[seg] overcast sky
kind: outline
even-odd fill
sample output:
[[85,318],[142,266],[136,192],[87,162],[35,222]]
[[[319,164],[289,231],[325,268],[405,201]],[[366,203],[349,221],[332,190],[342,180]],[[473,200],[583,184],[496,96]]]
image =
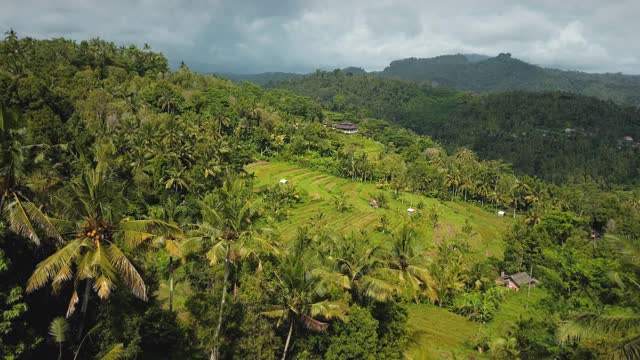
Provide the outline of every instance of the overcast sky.
[[164,52],[172,64],[184,61],[197,71],[254,73],[268,71],[307,72],[319,68],[329,69],[348,66],[359,66],[369,70],[382,70],[391,60],[409,57],[427,57],[455,53],[473,53],[496,55],[501,52],[510,52],[515,57],[539,65],[592,72],[617,72],[640,74],[640,0],[460,0],[431,1],[409,0],[310,0],[306,1],[244,0],[0,0],[0,24],[7,29],[13,27],[20,35],[40,38],[63,37],[79,40],[98,37],[122,44],[150,44],[153,49]]

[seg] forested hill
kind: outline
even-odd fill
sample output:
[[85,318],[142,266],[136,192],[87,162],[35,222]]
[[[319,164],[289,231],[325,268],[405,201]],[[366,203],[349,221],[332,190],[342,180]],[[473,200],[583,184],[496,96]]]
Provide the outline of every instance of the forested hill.
[[608,99],[621,103],[640,105],[640,76],[635,76],[609,73],[605,74],[600,74],[544,68],[524,62],[504,53],[495,57],[484,59],[478,56],[464,55],[447,55],[430,58],[410,58],[394,61],[379,74],[386,76],[415,81],[429,81],[436,85],[449,87],[460,90],[487,91],[523,90],[532,91],[562,91]]
[[[450,147],[467,146],[483,157],[511,162],[517,171],[556,182],[562,182],[589,177],[616,183],[628,183],[637,182],[640,165],[638,139],[640,135],[640,112],[637,108],[589,97],[558,92],[548,93],[535,93],[518,91],[484,94],[463,93],[433,87],[429,85],[370,75],[360,76],[336,72],[318,72],[303,78],[277,83],[277,87],[288,89],[313,98],[327,109],[347,113],[354,119],[365,117],[381,117],[423,134],[428,134]],[[631,136],[635,141],[625,141],[624,136]]]

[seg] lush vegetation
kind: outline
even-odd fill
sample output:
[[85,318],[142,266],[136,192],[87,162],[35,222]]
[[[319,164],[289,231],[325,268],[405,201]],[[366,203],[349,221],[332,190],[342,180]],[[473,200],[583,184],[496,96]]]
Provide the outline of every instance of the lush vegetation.
[[[325,109],[343,113],[345,119],[356,119],[364,117],[384,118],[422,134],[428,134],[452,150],[461,147],[470,148],[484,158],[499,159],[512,164],[517,172],[557,183],[581,181],[586,178],[609,183],[636,183],[640,179],[639,162],[640,111],[636,108],[617,105],[611,102],[567,93],[540,93],[514,92],[483,94],[463,93],[395,79],[389,79],[372,75],[360,76],[340,71],[316,73],[306,77],[277,83],[277,87],[291,90],[317,100]],[[636,140],[625,141],[627,134]]]
[[640,88],[640,76],[618,74],[597,74],[574,71],[564,71],[536,66],[511,57],[511,55],[503,53],[495,57],[475,59],[468,55],[448,55],[425,59],[411,58],[393,61],[380,75],[415,81],[425,81],[437,86],[444,86],[460,90],[482,91],[500,91],[519,90],[540,92],[541,91],[562,91],[596,97],[601,99],[634,105],[640,104],[640,98],[637,93]]
[[[285,359],[387,359],[468,356],[503,358],[585,358],[603,356],[638,357],[638,344],[640,204],[638,191],[609,191],[586,177],[562,187],[515,174],[504,161],[484,161],[468,148],[449,153],[430,138],[348,110],[351,103],[335,96],[331,113],[310,98],[279,89],[266,91],[252,84],[235,85],[220,78],[192,73],[186,66],[169,73],[165,57],[146,48],[122,47],[100,40],[83,41],[19,39],[11,30],[0,44],[0,210],[0,351],[4,358],[201,359]],[[532,270],[541,284],[530,291],[510,292],[494,282],[499,273]],[[359,121],[362,135],[348,136],[321,124],[324,119],[343,119],[346,113]],[[506,217],[497,217],[498,209],[509,211]],[[461,329],[460,336],[445,333]]]

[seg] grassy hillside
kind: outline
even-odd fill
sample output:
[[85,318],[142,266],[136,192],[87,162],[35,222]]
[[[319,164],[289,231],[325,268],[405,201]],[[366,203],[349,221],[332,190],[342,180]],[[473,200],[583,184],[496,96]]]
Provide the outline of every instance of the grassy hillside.
[[[467,203],[443,201],[409,193],[403,194],[399,200],[390,200],[388,209],[375,209],[368,205],[369,198],[379,191],[374,184],[355,182],[281,162],[262,162],[247,165],[246,170],[255,175],[258,189],[278,185],[281,179],[290,180],[289,186],[294,186],[302,195],[303,200],[289,211],[288,218],[275,224],[284,241],[292,241],[298,228],[306,225],[315,228],[329,227],[338,233],[345,234],[362,229],[369,231],[371,236],[379,241],[387,241],[388,235],[374,230],[383,214],[390,219],[391,228],[395,228],[408,219],[406,208],[421,202],[425,205],[414,215],[420,234],[428,245],[453,237],[460,233],[466,219],[473,228],[470,244],[479,257],[494,256],[501,257],[504,248],[503,235],[514,220],[507,217],[499,217],[493,212]],[[480,329],[493,336],[500,336],[508,324],[516,321],[521,317],[540,316],[534,304],[544,296],[543,290],[533,288],[529,309],[525,309],[526,291],[509,293],[491,322],[483,325],[430,304],[415,304],[409,306],[409,328],[410,340],[406,355],[410,359],[457,358],[456,356],[473,356],[483,358],[481,354],[471,347],[472,340],[478,336]],[[344,212],[338,211],[332,202],[336,194],[343,194],[349,199],[350,209]],[[434,229],[426,214],[435,208],[439,214],[440,227]]]
[[[389,219],[391,231],[410,218],[405,209],[412,206],[418,209],[414,217],[419,232],[429,244],[455,237],[459,232],[467,219],[473,230],[470,240],[473,249],[487,256],[501,256],[503,248],[502,235],[511,223],[511,219],[498,217],[495,213],[487,211],[467,203],[443,201],[410,193],[403,194],[398,200],[393,200],[389,194],[388,209],[372,208],[368,203],[379,190],[375,184],[356,182],[284,163],[257,162],[247,166],[245,170],[256,175],[258,188],[277,185],[280,179],[288,179],[291,185],[303,193],[304,200],[290,211],[287,219],[277,225],[285,242],[294,237],[298,228],[305,225],[322,226],[329,226],[338,233],[345,234],[362,229],[372,232],[374,238],[382,240],[388,238],[386,234],[374,231],[381,217],[385,216]],[[337,211],[333,203],[335,196],[342,194],[346,196],[350,209],[343,212]],[[434,229],[432,223],[426,214],[434,210],[438,212],[440,225]]]

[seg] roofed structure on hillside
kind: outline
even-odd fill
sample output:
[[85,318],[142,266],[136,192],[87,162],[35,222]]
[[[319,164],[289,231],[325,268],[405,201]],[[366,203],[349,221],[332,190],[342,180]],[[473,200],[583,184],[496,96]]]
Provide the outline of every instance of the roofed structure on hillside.
[[510,275],[506,275],[502,271],[500,278],[497,279],[496,282],[503,286],[511,288],[517,291],[519,291],[521,287],[525,286],[530,284],[535,286],[539,281],[536,279],[531,277],[528,273],[524,272],[520,272]]
[[358,126],[354,124],[346,122],[344,123],[337,123],[333,125],[333,128],[348,134],[357,133],[358,131]]
[[623,137],[623,141],[629,142],[633,142],[634,140],[634,138],[630,135],[626,135]]

